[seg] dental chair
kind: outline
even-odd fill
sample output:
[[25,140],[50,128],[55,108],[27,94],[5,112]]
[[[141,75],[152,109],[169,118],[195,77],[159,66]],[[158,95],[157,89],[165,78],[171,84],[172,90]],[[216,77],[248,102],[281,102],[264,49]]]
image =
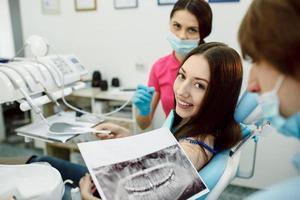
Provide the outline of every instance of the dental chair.
[[[242,134],[242,140],[234,148],[222,151],[215,155],[207,165],[199,171],[199,174],[210,191],[210,192],[203,196],[197,199],[200,200],[205,199],[209,199],[213,200],[217,199],[234,178],[238,176],[239,164],[241,153],[242,148],[251,138],[255,137],[256,130],[258,125],[260,125],[261,121],[260,115],[261,111],[256,99],[257,94],[245,92],[240,99],[237,106],[234,116],[236,121],[240,123]],[[173,117],[169,116],[163,125],[167,127],[171,127]],[[253,174],[254,165],[253,164],[251,173]],[[245,177],[250,179],[251,176]],[[256,149],[256,143],[255,146]]]

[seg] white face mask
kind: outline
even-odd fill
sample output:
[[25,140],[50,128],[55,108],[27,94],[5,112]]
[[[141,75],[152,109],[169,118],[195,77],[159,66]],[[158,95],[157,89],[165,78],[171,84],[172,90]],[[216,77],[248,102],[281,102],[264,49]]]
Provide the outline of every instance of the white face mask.
[[173,50],[177,53],[183,56],[187,55],[190,51],[197,47],[199,43],[199,39],[193,40],[182,40],[177,37],[172,33],[170,33],[167,37],[167,39],[169,42]]
[[284,76],[283,75],[278,78],[278,79],[273,90],[270,91],[262,94],[258,96],[258,101],[262,108],[264,118],[269,121],[270,121],[271,125],[277,129],[280,132],[288,136],[292,136],[296,137],[300,139],[300,114],[299,112],[292,116],[286,119],[280,114],[280,110],[279,109],[280,103],[279,98],[277,94],[284,80]]

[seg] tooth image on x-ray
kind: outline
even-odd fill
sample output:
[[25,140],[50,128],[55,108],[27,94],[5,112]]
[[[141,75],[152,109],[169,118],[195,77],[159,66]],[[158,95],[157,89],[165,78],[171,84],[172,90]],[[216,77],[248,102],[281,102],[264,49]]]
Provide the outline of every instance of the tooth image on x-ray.
[[206,189],[205,185],[202,182],[197,172],[193,168],[191,164],[185,156],[181,149],[177,144],[164,149],[144,156],[136,159],[105,166],[98,167],[93,169],[98,182],[101,187],[106,199],[113,200],[179,200],[187,199],[200,192]]

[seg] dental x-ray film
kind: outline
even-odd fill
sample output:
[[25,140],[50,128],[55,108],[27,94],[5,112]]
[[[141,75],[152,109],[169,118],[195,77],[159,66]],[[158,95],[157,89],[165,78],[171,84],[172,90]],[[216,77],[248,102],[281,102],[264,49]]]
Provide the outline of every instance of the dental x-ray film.
[[99,193],[103,200],[155,200],[168,199],[172,200],[191,199],[195,199],[205,194],[209,191],[207,187],[192,164],[189,160],[173,135],[167,128],[162,128],[153,131],[124,138],[88,142],[79,144],[79,148]]

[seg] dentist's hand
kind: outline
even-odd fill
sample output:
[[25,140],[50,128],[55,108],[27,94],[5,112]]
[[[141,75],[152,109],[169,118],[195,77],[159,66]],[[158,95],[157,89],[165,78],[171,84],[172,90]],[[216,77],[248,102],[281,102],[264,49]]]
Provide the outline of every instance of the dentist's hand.
[[96,134],[96,136],[100,139],[111,139],[125,137],[132,135],[129,130],[121,126],[111,123],[102,123],[95,127],[96,130],[108,130],[112,132],[109,134]]
[[151,111],[151,104],[153,96],[155,89],[152,87],[148,87],[144,85],[140,84],[139,84],[135,93],[133,100],[134,105],[136,106],[141,116],[148,116]]

